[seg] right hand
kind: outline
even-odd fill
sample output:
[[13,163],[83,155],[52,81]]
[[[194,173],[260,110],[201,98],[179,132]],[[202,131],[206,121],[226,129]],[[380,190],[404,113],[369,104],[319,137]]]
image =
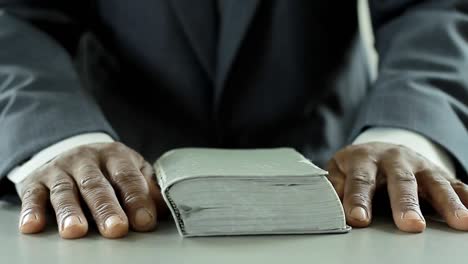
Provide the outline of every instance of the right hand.
[[124,236],[128,233],[129,226],[136,231],[151,231],[156,227],[157,213],[162,214],[167,212],[154,176],[152,166],[133,150],[120,143],[99,143],[81,146],[64,153],[29,175],[22,184],[21,196],[22,204],[19,227],[21,233],[36,233],[44,230],[46,223],[46,208],[50,200],[56,216],[60,236],[64,238],[77,238],[85,236],[88,230],[88,222],[80,204],[80,197],[84,201],[92,216],[101,234],[108,238],[116,238]]

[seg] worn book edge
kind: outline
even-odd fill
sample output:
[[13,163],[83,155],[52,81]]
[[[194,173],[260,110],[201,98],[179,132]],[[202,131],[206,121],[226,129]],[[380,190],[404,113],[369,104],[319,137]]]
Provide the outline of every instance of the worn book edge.
[[[176,184],[176,183],[184,181],[188,179],[209,178],[224,178],[230,176],[200,175],[196,176],[192,175],[183,177],[179,177],[167,183],[167,177],[159,158],[154,165],[157,179],[161,188],[161,192],[164,200],[168,206],[174,219],[176,222],[176,226],[179,233],[182,237],[205,236],[210,236],[213,234],[206,234],[188,235],[185,230],[185,225],[176,204],[172,199],[170,195],[170,188]],[[345,233],[350,231],[351,227],[346,225],[345,219],[344,221],[343,228],[327,230],[313,231],[283,232],[271,233],[273,232],[241,233],[235,235],[251,235],[296,234],[314,234],[337,233]],[[341,201],[340,200],[331,183],[327,178],[328,172],[318,167],[309,160],[301,155],[303,158],[301,161],[321,170],[320,174],[313,174],[295,175],[295,177],[323,177],[330,188],[332,190],[337,201]],[[280,174],[282,175],[275,175],[263,176],[263,178],[285,177],[287,176]],[[254,176],[234,176],[238,179],[250,179]],[[344,210],[340,203],[339,209],[340,208],[342,215],[344,215]],[[171,150],[160,156],[162,157],[175,150]]]

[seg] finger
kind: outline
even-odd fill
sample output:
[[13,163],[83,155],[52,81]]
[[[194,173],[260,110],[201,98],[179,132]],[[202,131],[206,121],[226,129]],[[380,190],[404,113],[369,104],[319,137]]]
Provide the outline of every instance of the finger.
[[86,235],[88,230],[88,223],[84,215],[79,202],[78,195],[74,180],[69,175],[64,172],[58,172],[57,176],[52,177],[45,183],[50,192],[50,200],[55,212],[60,234],[60,237],[69,239],[82,237]]
[[105,237],[110,238],[116,238],[125,236],[128,232],[128,219],[121,207],[113,189],[94,161],[90,160],[86,160],[76,164],[71,174],[75,178],[79,191],[90,210],[101,234]]
[[126,157],[111,156],[106,162],[106,166],[109,178],[110,181],[117,191],[122,201],[125,210],[130,220],[131,226],[135,231],[148,231],[153,230],[156,225],[156,208],[150,193],[150,188],[145,178],[140,170],[140,166],[136,166],[130,158]]
[[39,183],[34,183],[25,187],[22,196],[21,194],[22,203],[22,207],[20,215],[19,229],[21,233],[28,234],[37,233],[43,231],[45,227],[46,222],[46,218],[45,213],[48,200],[48,194],[47,190],[45,186]]
[[344,173],[342,172],[341,171],[336,163],[335,159],[331,159],[333,160],[330,160],[327,167],[328,173],[328,180],[330,181],[334,188],[337,194],[341,201],[343,201],[344,194],[345,178],[346,178]]
[[440,174],[444,172],[439,172],[432,170],[426,170],[418,173],[418,178],[423,184],[422,189],[426,194],[427,198],[436,211],[444,218],[449,226],[455,229],[460,230],[468,231],[468,211],[462,202],[450,183],[445,177]]
[[420,232],[424,231],[426,224],[420,209],[418,195],[418,188],[416,178],[410,166],[402,161],[396,161],[393,159],[386,162],[384,162],[382,168],[387,178],[387,187],[391,205],[394,222],[400,230],[407,232]]
[[156,176],[154,172],[153,168],[149,163],[145,161],[141,169],[140,170],[144,176],[148,184],[150,191],[151,196],[156,205],[156,211],[159,219],[166,217],[168,215],[169,211],[163,198],[161,192],[160,188],[157,182]]
[[454,179],[450,181],[452,188],[453,188],[460,199],[465,206],[466,207],[468,207],[468,185],[457,179]]
[[375,190],[375,186],[377,170],[377,165],[371,160],[364,156],[355,156],[345,171],[346,177],[344,191],[344,207],[348,222],[351,226],[358,227],[364,227],[370,225],[372,214],[372,200]]

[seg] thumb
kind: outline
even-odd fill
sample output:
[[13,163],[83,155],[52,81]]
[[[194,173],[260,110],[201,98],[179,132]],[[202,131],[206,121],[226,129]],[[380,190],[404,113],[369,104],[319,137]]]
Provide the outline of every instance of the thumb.
[[169,212],[169,211],[165,202],[162,196],[160,188],[156,180],[156,176],[154,172],[153,168],[149,163],[145,161],[141,171],[147,181],[149,188],[151,196],[155,202],[156,203],[156,207],[157,213],[159,219],[164,219],[168,216]]
[[327,166],[328,173],[328,180],[330,181],[339,197],[341,201],[343,201],[344,193],[345,179],[345,175],[339,168],[334,158],[333,160],[330,160]]

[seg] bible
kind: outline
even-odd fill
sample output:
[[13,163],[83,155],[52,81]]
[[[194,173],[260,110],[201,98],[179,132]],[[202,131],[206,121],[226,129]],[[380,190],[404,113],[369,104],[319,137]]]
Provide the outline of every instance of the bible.
[[154,165],[161,192],[174,218],[180,235],[184,237],[230,235],[288,234],[329,233],[344,233],[350,229],[346,224],[344,213],[340,200],[327,178],[327,172],[318,167],[292,148],[256,149],[221,149],[199,148],[182,148],[168,151],[159,158]]

